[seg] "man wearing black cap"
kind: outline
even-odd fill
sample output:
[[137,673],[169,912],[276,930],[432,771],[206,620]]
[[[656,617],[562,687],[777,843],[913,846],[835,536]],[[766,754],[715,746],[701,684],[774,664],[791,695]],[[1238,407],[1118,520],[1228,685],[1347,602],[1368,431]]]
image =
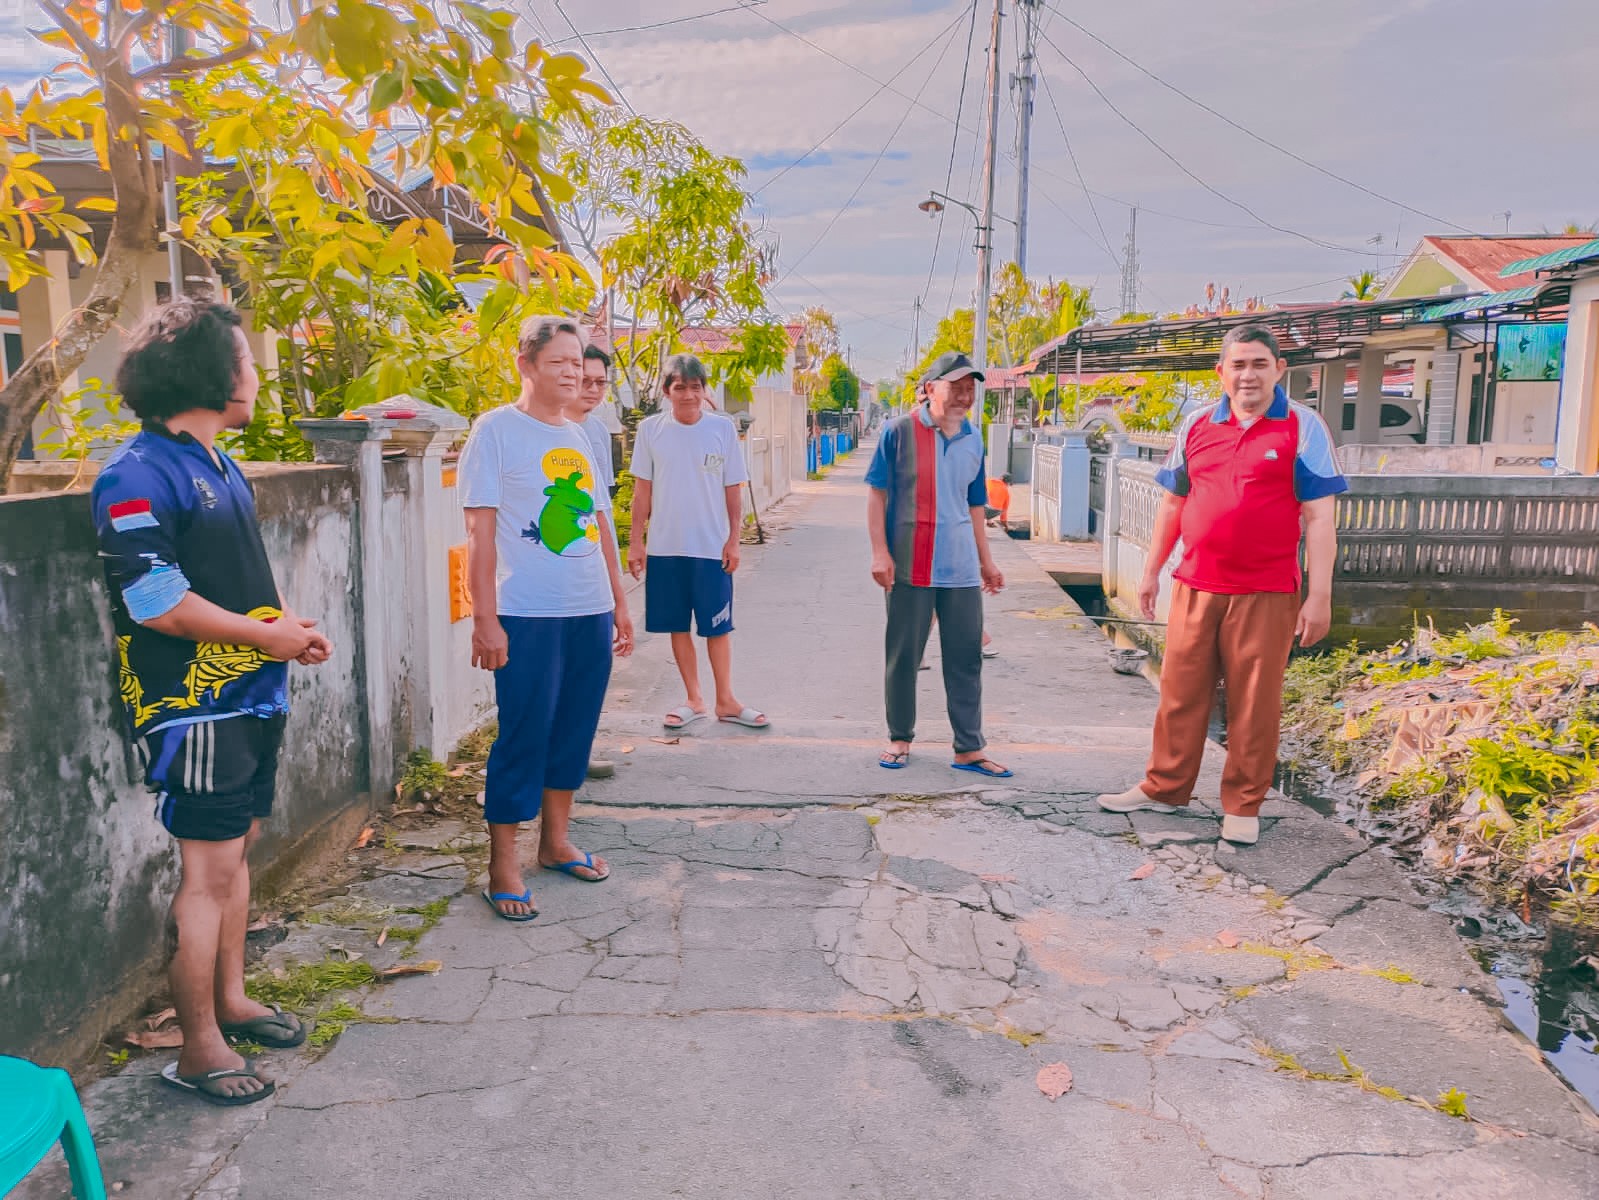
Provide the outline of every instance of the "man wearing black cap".
[[968,418],[981,376],[965,353],[951,352],[940,356],[921,379],[922,401],[911,414],[887,422],[867,474],[873,579],[887,591],[885,698],[891,745],[879,759],[886,770],[905,767],[915,733],[917,671],[936,615],[939,630],[948,715],[954,734],[954,768],[996,778],[1009,778],[1012,772],[985,756],[981,727],[982,593],[997,593],[1005,582],[988,549],[984,512],[987,498],[982,437]]

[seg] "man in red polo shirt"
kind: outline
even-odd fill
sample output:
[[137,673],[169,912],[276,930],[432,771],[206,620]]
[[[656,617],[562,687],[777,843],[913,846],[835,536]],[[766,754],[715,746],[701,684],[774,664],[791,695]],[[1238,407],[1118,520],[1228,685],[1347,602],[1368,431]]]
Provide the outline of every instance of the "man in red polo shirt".
[[[1100,807],[1113,812],[1175,811],[1189,804],[1198,775],[1218,676],[1227,684],[1228,744],[1221,790],[1223,839],[1247,846],[1259,840],[1259,812],[1276,768],[1284,671],[1295,636],[1306,647],[1324,638],[1331,624],[1331,575],[1336,551],[1335,496],[1348,489],[1334,458],[1330,433],[1319,414],[1290,400],[1278,384],[1288,367],[1271,332],[1252,325],[1228,333],[1217,365],[1225,396],[1183,420],[1171,455],[1155,478],[1168,492],[1159,510],[1138,601],[1145,618],[1154,619],[1161,571],[1180,537],[1184,552],[1174,577],[1153,749],[1144,781],[1123,793],[1099,796]],[[1302,601],[1299,550],[1303,531],[1309,586]]]

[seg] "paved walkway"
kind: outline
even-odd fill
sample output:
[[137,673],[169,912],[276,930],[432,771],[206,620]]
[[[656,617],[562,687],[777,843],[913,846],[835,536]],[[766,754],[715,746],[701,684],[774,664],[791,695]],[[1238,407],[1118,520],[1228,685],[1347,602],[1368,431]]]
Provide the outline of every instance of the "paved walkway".
[[[1599,1194],[1599,1124],[1486,1002],[1495,988],[1389,862],[1345,829],[1287,801],[1273,801],[1259,848],[1216,848],[1213,811],[1176,818],[1100,814],[1092,795],[1137,778],[1155,700],[1147,682],[1110,673],[1101,639],[1015,544],[999,548],[1011,585],[989,608],[1002,655],[985,669],[992,752],[1019,772],[1006,788],[948,769],[936,668],[924,675],[924,738],[906,771],[879,770],[881,595],[867,579],[861,454],[785,506],[773,545],[750,553],[741,584],[736,667],[741,698],[774,716],[767,734],[705,724],[669,745],[656,720],[680,699],[664,639],[651,639],[618,678],[602,740],[623,766],[585,793],[579,839],[609,855],[615,876],[599,887],[550,876],[535,881],[542,917],[527,927],[495,921],[467,882],[481,836],[454,825],[396,838],[387,868],[273,950],[277,962],[339,946],[381,967],[401,955],[352,914],[461,894],[415,950],[442,970],[377,986],[358,1001],[375,1023],[352,1025],[325,1053],[268,1056],[284,1085],[271,1104],[229,1112],[171,1098],[148,1078],[154,1059],[92,1089],[92,1114],[109,1172],[131,1195],[190,1200],[558,1196],[930,1200],[1000,1197],[1406,1197],[1575,1199]],[[1051,1102],[1035,1080],[1050,1063],[1069,1067],[1073,1089]],[[1458,1090],[1470,1122],[1428,1108]],[[1214,762],[1200,790],[1215,797]]]

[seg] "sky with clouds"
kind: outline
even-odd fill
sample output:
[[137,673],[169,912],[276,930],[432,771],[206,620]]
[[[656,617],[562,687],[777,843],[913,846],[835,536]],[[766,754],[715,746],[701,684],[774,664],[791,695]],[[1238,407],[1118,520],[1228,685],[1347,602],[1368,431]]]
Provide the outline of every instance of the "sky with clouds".
[[[1169,312],[1201,299],[1207,281],[1280,302],[1337,298],[1348,275],[1393,263],[1425,233],[1494,232],[1528,232],[1599,220],[1599,7],[1590,0],[1211,0],[1131,0],[1118,4],[1041,0],[1028,273],[1092,285],[1100,309],[1116,314],[1130,204],[1138,204],[1139,307]],[[976,203],[990,0],[955,0],[512,0],[533,34],[595,59],[636,112],[682,121],[716,151],[744,158],[759,212],[781,244],[776,302],[788,313],[819,302],[837,314],[858,371],[871,379],[897,370],[911,343],[915,300],[923,300],[922,339],[950,308],[969,303],[975,279],[973,219],[953,205],[940,221],[916,209],[932,187]],[[39,50],[21,35],[20,0],[0,0],[0,82],[20,83],[37,70]],[[1016,214],[1014,97],[1002,86],[997,213]],[[1006,77],[1018,63],[1018,0],[1005,0],[1000,52]],[[996,222],[998,257],[1014,253],[1011,226]]]

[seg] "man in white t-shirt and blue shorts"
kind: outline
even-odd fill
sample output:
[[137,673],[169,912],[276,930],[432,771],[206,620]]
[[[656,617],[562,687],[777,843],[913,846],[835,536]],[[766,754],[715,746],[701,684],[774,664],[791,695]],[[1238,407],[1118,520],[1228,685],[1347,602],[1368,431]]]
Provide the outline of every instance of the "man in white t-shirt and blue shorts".
[[671,635],[674,657],[686,691],[686,702],[665,715],[666,728],[681,729],[711,715],[700,687],[693,631],[706,641],[715,687],[714,711],[719,721],[764,729],[771,723],[763,712],[743,705],[733,694],[731,678],[733,575],[739,565],[743,486],[748,480],[736,427],[726,415],[705,411],[707,372],[693,355],[679,354],[668,360],[661,385],[667,408],[643,421],[637,429],[631,468],[634,477],[633,522],[627,570],[646,582],[646,630]]
[[460,460],[459,478],[468,536],[468,580],[473,606],[473,665],[494,671],[500,728],[487,764],[484,813],[490,835],[489,885],[482,895],[501,918],[521,922],[538,916],[516,849],[519,825],[542,815],[537,864],[587,882],[602,882],[610,873],[605,861],[573,846],[568,833],[574,794],[584,779],[615,655],[631,654],[633,638],[610,519],[610,497],[599,480],[589,439],[564,413],[577,397],[585,352],[581,328],[568,318],[544,317],[530,320],[521,332],[517,365],[523,386],[517,402],[478,417]]

